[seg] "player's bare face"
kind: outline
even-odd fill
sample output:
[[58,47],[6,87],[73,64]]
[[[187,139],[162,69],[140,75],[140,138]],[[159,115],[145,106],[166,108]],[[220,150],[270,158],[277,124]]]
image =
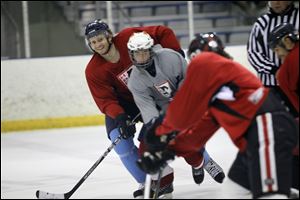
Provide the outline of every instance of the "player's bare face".
[[291,2],[292,1],[270,1],[270,5],[272,9],[275,13],[279,14],[286,10],[286,9]]
[[109,43],[105,35],[100,34],[100,35],[95,36],[90,38],[89,40],[91,48],[95,51],[101,55],[106,53],[109,47]]
[[139,51],[134,51],[133,54],[135,61],[140,64],[146,63],[150,58],[150,51],[148,50],[137,50]]

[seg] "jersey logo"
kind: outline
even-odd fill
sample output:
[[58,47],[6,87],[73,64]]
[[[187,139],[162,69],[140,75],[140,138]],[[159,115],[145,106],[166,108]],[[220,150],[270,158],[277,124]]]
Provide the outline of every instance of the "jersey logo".
[[155,85],[155,87],[158,91],[158,92],[164,96],[164,97],[171,98],[172,92],[171,86],[170,85],[168,81],[165,82],[158,85]]
[[127,69],[126,69],[117,75],[117,77],[120,81],[121,82],[127,87],[128,80],[132,71],[133,67],[132,65],[131,67],[130,67]]
[[248,100],[254,104],[256,104],[260,101],[263,96],[264,92],[263,88],[261,88],[263,87],[259,88],[251,94],[248,98]]

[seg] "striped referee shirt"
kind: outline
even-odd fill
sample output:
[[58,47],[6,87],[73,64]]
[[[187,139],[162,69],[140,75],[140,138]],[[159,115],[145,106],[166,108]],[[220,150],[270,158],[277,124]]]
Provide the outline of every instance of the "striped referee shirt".
[[260,79],[264,85],[272,87],[277,85],[277,80],[276,82],[275,74],[281,64],[280,60],[272,50],[268,46],[268,38],[270,33],[276,25],[286,22],[294,25],[295,29],[299,31],[299,9],[294,7],[293,3],[287,12],[283,15],[277,14],[270,9],[269,12],[259,17],[254,24],[250,34],[247,46],[248,60],[249,62],[254,68],[257,72]]

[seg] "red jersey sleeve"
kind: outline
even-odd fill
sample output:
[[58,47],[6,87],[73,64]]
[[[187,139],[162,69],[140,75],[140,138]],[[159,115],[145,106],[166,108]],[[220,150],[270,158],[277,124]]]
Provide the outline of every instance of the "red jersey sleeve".
[[85,71],[86,77],[87,82],[91,93],[93,97],[96,104],[101,111],[101,112],[106,114],[111,117],[114,118],[119,114],[124,113],[124,109],[120,106],[113,87],[112,86],[112,80],[108,78],[109,76],[107,71],[103,70],[102,69],[99,73],[96,69],[95,71],[96,66],[100,66],[96,64],[94,59],[92,57],[92,59]]
[[165,48],[169,48],[179,52],[181,49],[179,41],[177,39],[173,30],[165,26],[160,26],[155,26],[137,27],[129,28],[124,32],[130,32],[131,34],[134,32],[139,32],[144,31],[148,33],[153,39],[155,44],[159,44],[163,47]]
[[299,114],[299,44],[297,44],[294,48],[289,54],[284,62],[281,66],[277,74],[277,77],[279,84],[280,87],[283,91],[288,97],[290,101],[293,105]]
[[149,26],[151,27],[145,27],[146,32],[148,32],[154,39],[156,43],[161,44],[162,47],[167,48],[169,48],[178,51],[181,49],[180,45],[172,29],[169,28],[165,26],[159,26],[153,27]]
[[[201,116],[208,110],[208,103],[210,98],[209,93],[204,93],[200,91],[206,86],[208,77],[212,77],[211,79],[217,75],[215,74],[210,74],[202,72],[197,72],[202,69],[197,66],[197,62],[191,62],[188,67],[186,77],[183,83],[178,91],[177,91],[166,112],[166,116],[163,122],[164,128],[166,130],[159,130],[160,133],[167,131],[167,129],[181,131],[191,127],[200,120]],[[205,78],[201,78],[202,75]]]
[[129,76],[132,63],[128,54],[127,43],[130,36],[135,32],[145,31],[150,34],[156,44],[160,43],[162,47],[169,48],[179,52],[181,49],[178,41],[173,31],[169,28],[165,26],[148,26],[146,27],[133,27],[124,29],[113,37],[113,42],[120,53],[120,61],[114,64],[106,61],[99,55],[95,54],[89,63],[86,69],[86,77],[90,91],[99,109],[105,114],[113,118],[114,118],[119,114],[125,112],[120,104],[119,100],[125,100],[134,104],[134,101],[132,95],[127,87],[127,80]]
[[171,141],[170,144],[171,148],[175,149],[176,150],[176,154],[180,156],[184,156],[189,153],[192,152],[198,152],[200,148],[201,149],[220,127],[213,118],[211,114],[207,111],[201,118],[201,120],[193,127],[184,131],[180,132],[175,139],[176,140]]
[[[182,131],[195,127],[200,126],[198,129],[211,130],[215,127],[207,124],[203,124],[202,117],[208,112],[212,115],[214,120],[227,131],[234,143],[241,149],[245,146],[243,141],[240,140],[256,112],[262,104],[267,96],[268,92],[262,85],[258,78],[246,68],[235,62],[211,52],[203,52],[192,60],[188,67],[186,77],[182,85],[175,95],[168,107],[163,123],[156,130],[157,135],[167,134],[173,130]],[[221,104],[221,108],[216,105],[216,95],[223,86],[229,87],[234,99],[217,99]],[[206,137],[210,137],[209,133]],[[203,128],[207,125],[209,127]],[[209,131],[204,131],[208,133]]]

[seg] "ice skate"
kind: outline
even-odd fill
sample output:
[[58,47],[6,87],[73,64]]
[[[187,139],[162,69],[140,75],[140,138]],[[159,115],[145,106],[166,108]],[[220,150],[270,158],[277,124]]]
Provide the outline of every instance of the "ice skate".
[[204,168],[216,182],[221,183],[222,183],[225,177],[225,175],[222,168],[213,160],[210,158],[208,162],[204,167]]
[[192,172],[193,178],[196,184],[201,184],[203,182],[204,178],[204,171],[203,167],[197,168],[197,169],[193,167],[192,168]]
[[[161,178],[159,191],[158,192],[158,199],[172,199],[172,193],[174,189],[173,186],[173,173],[171,173]],[[144,184],[140,184],[139,188],[133,194],[134,198],[137,199],[144,199],[144,194],[145,186]],[[157,181],[152,180],[151,183],[150,199],[151,198],[155,197],[154,196],[157,184]]]
[[[172,195],[173,189],[174,191],[173,187],[173,183],[169,183],[171,184],[168,184],[164,186],[159,188],[158,197],[158,199],[172,199],[173,196]],[[155,189],[153,189],[156,187],[153,187],[152,189],[151,187],[151,192],[150,196],[153,197],[155,193]]]
[[143,199],[144,197],[144,188],[145,188],[143,183],[142,182],[139,186],[139,188],[135,191],[133,193],[133,197],[136,199]]

